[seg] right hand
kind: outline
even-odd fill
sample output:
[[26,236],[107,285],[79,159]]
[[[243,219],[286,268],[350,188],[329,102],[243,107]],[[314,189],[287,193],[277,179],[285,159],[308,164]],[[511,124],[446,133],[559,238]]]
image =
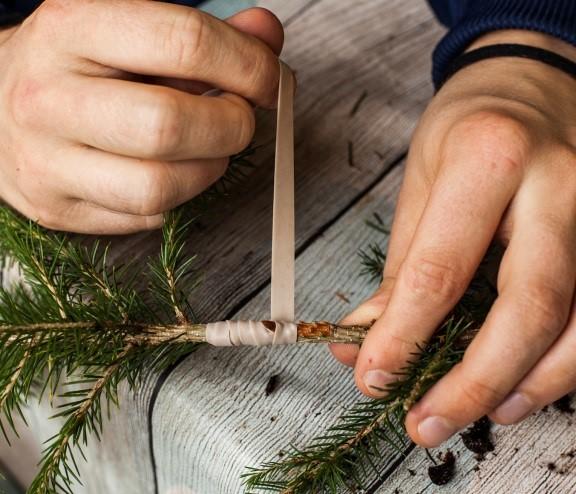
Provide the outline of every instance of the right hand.
[[[0,45],[0,195],[3,200],[45,227],[84,233],[117,234],[161,227],[162,213],[202,192],[225,172],[229,156],[244,149],[251,140],[254,130],[253,105],[274,107],[279,75],[278,54],[282,45],[282,26],[272,14],[262,9],[248,9],[225,22],[191,8],[145,0],[46,0],[22,25],[5,32]],[[201,96],[197,93],[213,87],[223,91],[215,96]]]

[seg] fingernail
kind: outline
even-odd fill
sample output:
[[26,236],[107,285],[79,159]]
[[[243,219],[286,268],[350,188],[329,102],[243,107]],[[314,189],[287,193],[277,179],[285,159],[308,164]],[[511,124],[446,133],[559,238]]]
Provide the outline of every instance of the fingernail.
[[418,426],[418,434],[427,447],[437,447],[456,433],[458,429],[448,420],[442,417],[436,416],[432,416],[422,420]]
[[388,372],[378,369],[373,369],[375,370],[370,370],[365,373],[363,379],[364,384],[372,391],[374,395],[381,396],[385,396],[388,391],[388,386],[393,382],[397,381],[398,377]]
[[525,394],[519,392],[515,392],[510,395],[506,399],[500,406],[495,409],[494,414],[498,421],[507,424],[512,424],[518,422],[537,409],[536,406]]

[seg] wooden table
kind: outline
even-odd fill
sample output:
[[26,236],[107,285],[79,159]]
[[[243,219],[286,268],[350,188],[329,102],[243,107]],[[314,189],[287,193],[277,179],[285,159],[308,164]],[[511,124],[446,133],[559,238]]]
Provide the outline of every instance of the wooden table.
[[[285,60],[297,71],[299,86],[296,108],[297,184],[297,316],[338,320],[376,288],[359,275],[358,249],[381,237],[363,224],[375,211],[390,222],[412,129],[431,94],[429,53],[443,32],[423,0],[266,0],[261,3],[279,14],[286,27]],[[201,349],[162,375],[150,374],[136,394],[123,393],[121,408],[105,426],[104,442],[90,447],[88,464],[82,466],[84,483],[78,493],[165,494],[233,494],[242,492],[240,475],[246,467],[274,457],[288,442],[303,445],[333,422],[340,411],[360,398],[351,380],[351,371],[334,362],[325,346],[243,349]],[[192,304],[202,320],[263,317],[268,313],[271,198],[274,114],[260,114],[258,166],[245,187],[251,192],[232,196],[230,206],[195,230],[191,242],[205,276],[202,286],[193,294]],[[430,461],[420,448],[408,448],[405,458],[381,466],[381,473],[367,493],[467,492],[474,493],[576,493],[576,459],[565,455],[576,443],[570,416],[550,409],[514,428],[496,427],[493,432],[496,451],[479,464],[456,436],[447,446],[457,455],[457,473],[453,482],[442,488],[432,485],[426,473]],[[49,436],[55,424],[48,425],[43,408],[29,410],[35,440],[20,441],[15,450],[1,452],[6,463],[33,461],[38,438]],[[156,234],[126,238],[116,256],[146,255],[158,245]],[[268,397],[264,391],[270,376],[278,375],[278,388]],[[15,461],[18,448],[26,453]]]

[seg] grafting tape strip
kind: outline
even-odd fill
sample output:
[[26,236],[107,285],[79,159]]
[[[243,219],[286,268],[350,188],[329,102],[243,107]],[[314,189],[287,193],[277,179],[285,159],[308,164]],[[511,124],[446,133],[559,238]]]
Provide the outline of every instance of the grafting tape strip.
[[212,345],[217,346],[259,346],[289,344],[297,343],[297,324],[290,322],[268,321],[221,321],[207,324],[206,329],[206,341]]

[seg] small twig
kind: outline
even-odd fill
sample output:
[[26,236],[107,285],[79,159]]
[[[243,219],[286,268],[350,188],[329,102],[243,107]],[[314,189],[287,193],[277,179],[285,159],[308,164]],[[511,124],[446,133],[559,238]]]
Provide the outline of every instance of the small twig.
[[[88,333],[104,329],[125,332],[124,342],[139,345],[150,345],[154,346],[173,341],[180,343],[206,343],[207,324],[159,324],[100,322],[70,322],[38,323],[19,325],[0,325],[0,336],[4,333],[12,334],[14,338],[24,334],[40,334],[48,332],[84,331]],[[303,343],[342,343],[361,344],[371,327],[362,325],[339,325],[324,321],[297,322],[297,341]],[[275,325],[274,321],[264,321],[269,325]]]
[[364,101],[368,95],[368,91],[364,90],[354,104],[350,111],[349,116],[351,118],[357,113],[361,106]]
[[348,163],[348,165],[352,168],[357,168],[357,167],[354,160],[354,144],[350,139],[347,143]]

